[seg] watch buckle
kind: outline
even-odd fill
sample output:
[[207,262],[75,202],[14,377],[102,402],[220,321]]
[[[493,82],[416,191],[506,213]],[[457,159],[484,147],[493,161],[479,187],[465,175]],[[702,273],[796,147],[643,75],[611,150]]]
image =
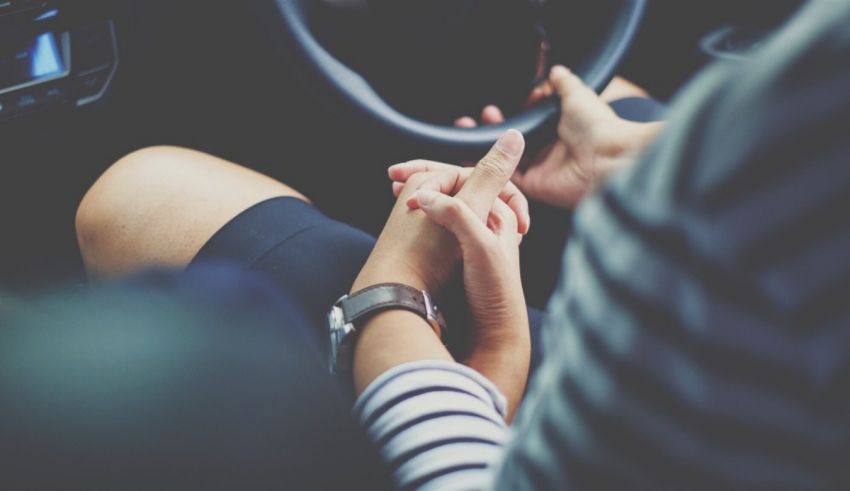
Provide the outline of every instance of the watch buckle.
[[432,299],[429,293],[423,290],[421,292],[425,308],[427,320],[439,337],[442,337],[442,329],[439,323],[439,313],[438,308]]
[[[330,343],[328,355],[329,356],[328,363],[331,374],[339,373],[340,369],[340,358],[342,353],[345,349],[343,343],[347,335],[354,330],[352,324],[346,324],[344,312],[338,301],[332,308],[328,314],[329,334],[329,339]],[[344,296],[340,301],[344,300],[348,296]]]

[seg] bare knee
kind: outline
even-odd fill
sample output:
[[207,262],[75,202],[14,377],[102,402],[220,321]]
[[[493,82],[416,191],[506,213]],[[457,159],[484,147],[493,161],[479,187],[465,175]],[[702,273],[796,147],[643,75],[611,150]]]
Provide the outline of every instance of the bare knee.
[[78,209],[76,219],[77,236],[87,270],[92,277],[113,277],[151,266],[185,267],[208,239],[227,222],[250,206],[273,197],[290,196],[306,200],[300,193],[277,181],[242,167],[202,153],[175,147],[151,147],[131,153],[110,167],[95,183],[84,197]]

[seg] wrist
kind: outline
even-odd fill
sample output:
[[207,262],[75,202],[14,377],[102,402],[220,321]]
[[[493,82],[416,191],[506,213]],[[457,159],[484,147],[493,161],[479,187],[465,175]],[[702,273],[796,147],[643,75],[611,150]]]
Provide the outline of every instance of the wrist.
[[409,362],[425,360],[435,360],[454,361],[433,329],[426,320],[415,314],[404,310],[395,309],[378,313],[361,326],[361,334],[354,346],[353,371],[356,394],[360,394],[369,384],[381,374],[394,367]]
[[423,279],[422,274],[415,271],[402,261],[383,260],[380,258],[370,258],[356,279],[351,289],[350,293],[354,293],[378,284],[387,283],[398,283],[412,287],[433,294],[431,287],[430,282]]

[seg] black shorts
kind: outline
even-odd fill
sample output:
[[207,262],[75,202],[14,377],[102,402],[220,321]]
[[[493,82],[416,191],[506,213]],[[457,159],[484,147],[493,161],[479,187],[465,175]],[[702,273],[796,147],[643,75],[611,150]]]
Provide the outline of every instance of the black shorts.
[[[190,270],[204,264],[225,262],[235,264],[247,270],[263,274],[279,286],[291,303],[298,305],[317,329],[316,336],[324,343],[327,313],[334,302],[347,293],[366,261],[375,243],[375,237],[343,223],[330,219],[310,204],[296,198],[275,198],[260,203],[243,212],[224,226],[201,249],[190,266]],[[539,336],[544,316],[541,311],[529,309],[532,340],[532,369],[537,367],[541,359]],[[453,316],[447,313],[450,324]]]

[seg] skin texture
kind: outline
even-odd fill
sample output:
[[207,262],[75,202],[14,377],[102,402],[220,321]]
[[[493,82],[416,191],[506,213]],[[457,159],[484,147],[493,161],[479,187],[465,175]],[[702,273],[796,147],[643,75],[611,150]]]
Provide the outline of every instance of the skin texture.
[[308,201],[301,193],[279,182],[248,169],[200,152],[174,147],[154,147],[132,153],[111,166],[96,182],[81,201],[76,218],[77,236],[87,272],[92,279],[106,279],[120,276],[153,266],[182,268],[186,266],[213,234],[244,210],[262,201],[275,197],[289,196]]

